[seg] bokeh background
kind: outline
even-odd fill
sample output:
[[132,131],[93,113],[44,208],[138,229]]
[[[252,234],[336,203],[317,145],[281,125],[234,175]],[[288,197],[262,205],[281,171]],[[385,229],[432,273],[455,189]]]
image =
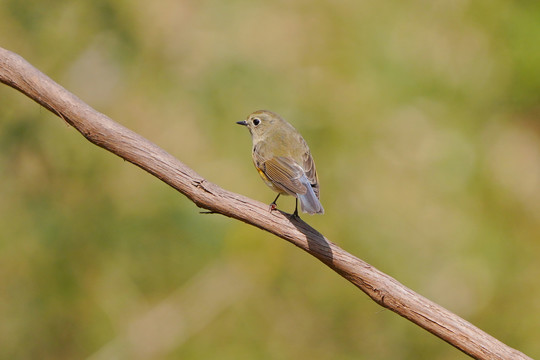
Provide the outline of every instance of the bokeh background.
[[[257,109],[271,109],[292,122],[308,141],[319,171],[325,216],[302,216],[306,221],[342,247],[531,357],[540,357],[540,57],[540,1],[468,1],[180,1],[40,1],[0,0],[0,45],[19,54],[90,105],[166,149],[209,180],[225,188],[270,203],[275,194],[264,185],[251,165],[249,134],[235,123]],[[58,118],[14,90],[2,85],[0,94],[0,359],[466,359],[465,355],[425,331],[379,306],[329,269],[290,244],[237,221],[215,215],[200,215],[198,207],[152,176],[93,145]],[[279,207],[292,212],[294,200],[281,198]]]

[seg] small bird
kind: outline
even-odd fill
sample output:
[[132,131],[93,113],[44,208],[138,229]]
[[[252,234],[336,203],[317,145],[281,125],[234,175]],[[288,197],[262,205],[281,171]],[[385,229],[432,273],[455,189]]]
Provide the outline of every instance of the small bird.
[[237,122],[237,124],[246,126],[251,134],[253,146],[252,151],[252,156],[255,167],[266,184],[279,194],[270,205],[271,211],[277,208],[276,202],[281,194],[296,196],[296,203],[294,214],[298,218],[298,199],[300,199],[302,212],[313,214],[323,214],[324,210],[319,200],[319,183],[314,162],[307,144],[298,131],[289,123],[278,115],[270,111],[260,110],[249,115],[246,120]]

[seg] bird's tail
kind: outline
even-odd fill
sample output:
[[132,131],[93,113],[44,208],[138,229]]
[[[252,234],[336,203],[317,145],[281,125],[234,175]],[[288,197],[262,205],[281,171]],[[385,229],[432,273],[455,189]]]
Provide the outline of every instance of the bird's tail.
[[324,210],[309,181],[304,174],[300,179],[302,183],[307,189],[306,194],[297,194],[298,199],[300,200],[301,206],[302,211],[306,213],[313,214],[323,214]]

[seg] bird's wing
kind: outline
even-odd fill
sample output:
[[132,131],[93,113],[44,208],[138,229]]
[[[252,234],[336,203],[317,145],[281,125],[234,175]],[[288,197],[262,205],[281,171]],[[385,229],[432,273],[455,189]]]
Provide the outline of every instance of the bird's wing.
[[307,151],[304,153],[302,158],[303,162],[303,167],[305,174],[311,185],[318,199],[319,197],[319,183],[315,165],[314,161],[312,157],[309,149],[306,144]]
[[305,185],[300,180],[304,173],[302,167],[295,162],[292,158],[278,156],[260,163],[258,166],[264,173],[276,186],[281,188],[286,192],[294,196],[298,194],[305,194],[307,190]]

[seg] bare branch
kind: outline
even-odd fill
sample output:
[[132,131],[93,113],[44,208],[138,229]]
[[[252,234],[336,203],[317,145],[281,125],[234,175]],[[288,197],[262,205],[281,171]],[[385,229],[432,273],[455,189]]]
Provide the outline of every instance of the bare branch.
[[481,359],[531,359],[522,353],[504,344],[451,312],[407,288],[396,280],[343,250],[300,219],[278,211],[269,212],[267,205],[238,194],[227,191],[208,181],[158,146],[93,109],[85,103],[49,78],[16,54],[0,48],[0,81],[20,91],[62,118],[80,132],[86,139],[147,171],[182,193],[198,206],[207,210],[240,220],[269,232],[290,242],[314,256],[359,288],[380,305],[391,310],[435,335],[474,358]]

